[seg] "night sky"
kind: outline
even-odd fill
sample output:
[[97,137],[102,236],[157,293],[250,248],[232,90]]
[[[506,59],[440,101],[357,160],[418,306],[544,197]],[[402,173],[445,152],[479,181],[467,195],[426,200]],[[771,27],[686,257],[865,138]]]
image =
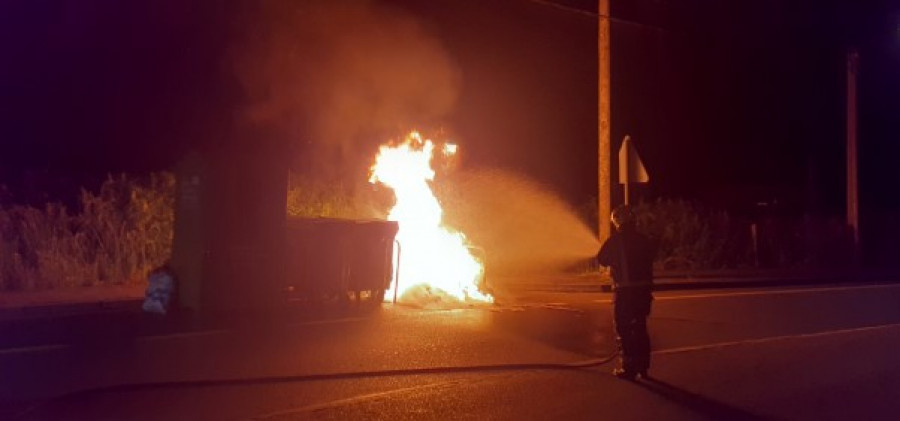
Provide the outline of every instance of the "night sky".
[[[462,146],[466,167],[503,167],[529,175],[579,206],[596,196],[597,40],[596,1],[566,0],[417,1],[399,0],[362,3],[368,15],[344,10],[299,23],[280,22],[278,13],[259,12],[252,2],[6,0],[0,6],[0,178],[16,192],[34,178],[65,180],[46,183],[54,195],[94,181],[108,172],[146,172],[170,168],[185,151],[228,140],[237,121],[254,120],[293,144],[299,165],[319,165],[347,159],[347,148],[371,157],[387,128],[414,123],[447,130]],[[777,200],[787,211],[838,214],[843,211],[844,167],[845,54],[850,46],[860,49],[860,107],[861,201],[864,209],[898,212],[900,97],[900,8],[893,2],[817,1],[612,0],[612,135],[615,148],[626,133],[632,136],[652,177],[652,184],[637,190],[644,197],[686,197],[734,210]],[[341,85],[344,98],[354,102],[352,87],[360,85],[360,96],[375,98],[380,108],[356,123],[346,106],[329,110],[328,84]],[[398,54],[373,64],[369,76],[329,58],[357,42],[371,55]],[[342,155],[325,155],[316,143],[346,123],[354,130],[340,133]],[[309,34],[312,41],[295,50],[275,41],[294,29]],[[412,79],[423,89],[400,89],[405,98],[390,98],[377,88],[400,86]],[[293,50],[297,61],[281,66],[272,57]],[[405,47],[429,61],[403,58]],[[331,41],[342,28],[351,28],[345,40]],[[392,63],[403,69],[394,81]],[[292,103],[294,93],[309,100]]]

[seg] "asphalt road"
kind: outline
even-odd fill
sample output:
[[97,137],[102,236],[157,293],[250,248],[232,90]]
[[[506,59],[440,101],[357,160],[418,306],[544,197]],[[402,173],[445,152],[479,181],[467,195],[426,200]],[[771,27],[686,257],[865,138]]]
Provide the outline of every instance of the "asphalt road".
[[133,315],[113,313],[42,325],[40,334],[28,333],[28,323],[0,327],[0,419],[435,419],[897,419],[900,403],[900,285],[668,292],[658,293],[650,323],[654,351],[651,382],[626,382],[609,375],[613,363],[577,369],[570,364],[597,361],[613,352],[608,293],[521,293],[496,306],[450,310],[429,310],[387,305],[369,316],[342,315],[314,321],[307,318],[270,326],[247,324],[223,328],[174,331]]

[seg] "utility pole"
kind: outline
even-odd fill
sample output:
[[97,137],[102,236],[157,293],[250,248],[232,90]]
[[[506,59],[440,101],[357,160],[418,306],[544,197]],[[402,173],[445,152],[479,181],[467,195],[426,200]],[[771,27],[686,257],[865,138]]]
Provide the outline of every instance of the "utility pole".
[[860,257],[859,216],[858,187],[857,110],[857,82],[859,63],[859,54],[854,48],[847,53],[847,87],[846,130],[846,168],[847,174],[846,195],[846,210],[847,224],[850,234],[852,261],[854,266],[859,265]]
[[598,54],[599,58],[598,104],[598,205],[599,239],[602,244],[610,235],[611,190],[610,159],[611,152],[610,141],[610,29],[609,0],[599,0],[598,12]]

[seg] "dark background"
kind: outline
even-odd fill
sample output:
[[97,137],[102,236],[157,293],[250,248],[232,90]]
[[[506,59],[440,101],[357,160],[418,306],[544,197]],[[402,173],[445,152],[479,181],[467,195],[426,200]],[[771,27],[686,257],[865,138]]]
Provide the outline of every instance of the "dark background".
[[[653,183],[636,191],[645,198],[685,197],[734,211],[776,201],[785,212],[841,215],[844,207],[845,56],[851,46],[860,50],[860,155],[861,205],[865,213],[897,211],[900,201],[894,193],[900,185],[896,123],[900,110],[900,10],[894,2],[811,1],[612,0],[612,112],[613,156],[623,136],[630,133],[651,175]],[[16,200],[64,199],[82,185],[90,187],[110,172],[143,173],[170,168],[186,150],[227,139],[247,96],[228,62],[236,34],[267,23],[235,19],[247,6],[236,2],[7,0],[0,7],[0,176]],[[426,1],[383,0],[378,5],[412,17],[440,43],[457,68],[460,82],[456,104],[440,122],[462,146],[467,167],[506,167],[532,176],[578,207],[596,197],[597,6],[595,1],[559,0]]]

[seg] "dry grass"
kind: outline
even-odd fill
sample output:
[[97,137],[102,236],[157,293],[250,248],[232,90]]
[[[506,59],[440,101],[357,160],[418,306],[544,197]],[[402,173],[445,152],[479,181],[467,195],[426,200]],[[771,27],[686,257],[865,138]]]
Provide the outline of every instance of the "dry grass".
[[696,204],[683,200],[661,199],[653,202],[643,202],[634,207],[639,228],[658,242],[657,266],[663,269],[706,269],[739,268],[752,265],[752,258],[749,235],[749,226],[747,221],[737,220],[726,212],[708,210]]
[[[657,265],[662,269],[703,269],[744,268],[756,266],[771,268],[839,267],[848,263],[847,241],[846,232],[839,219],[831,217],[793,216],[788,215],[759,217],[754,220],[748,217],[737,217],[727,212],[713,210],[685,200],[662,199],[652,202],[643,202],[635,206],[639,229],[658,241]],[[750,227],[754,222],[757,226],[758,240],[754,250]]]
[[287,215],[293,217],[319,217],[357,219],[386,218],[385,211],[392,205],[393,195],[388,189],[381,188],[367,183],[350,186],[337,183],[291,174],[287,196]]
[[170,255],[173,232],[174,177],[170,174],[156,174],[142,181],[122,176],[108,178],[97,193],[82,190],[78,212],[72,212],[58,204],[48,204],[43,209],[25,206],[0,207],[0,290],[29,290],[107,284],[126,284],[139,282],[149,270],[163,263]]

